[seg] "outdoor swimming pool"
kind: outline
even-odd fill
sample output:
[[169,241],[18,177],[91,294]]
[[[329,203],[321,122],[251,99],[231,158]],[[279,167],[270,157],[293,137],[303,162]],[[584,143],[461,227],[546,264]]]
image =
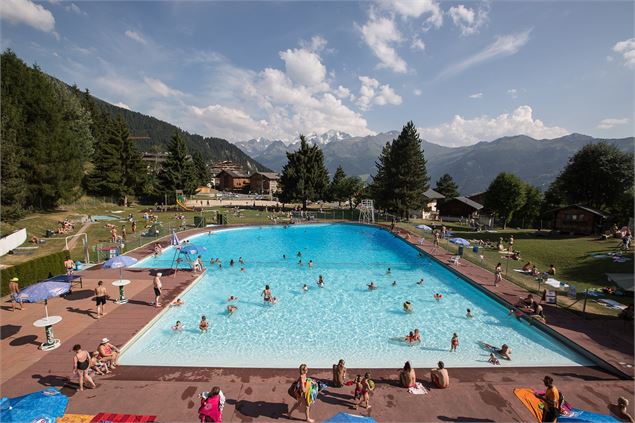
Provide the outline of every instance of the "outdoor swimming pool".
[[[182,298],[184,306],[170,308],[139,337],[127,346],[120,363],[130,365],[294,368],[303,362],[314,368],[329,367],[343,357],[349,367],[372,368],[397,368],[409,359],[415,367],[433,366],[441,359],[447,366],[474,367],[492,366],[487,361],[489,354],[477,342],[482,341],[499,346],[506,342],[513,350],[513,362],[502,362],[503,366],[556,366],[587,365],[591,362],[538,329],[507,315],[507,309],[444,267],[385,230],[367,226],[346,224],[321,224],[227,229],[195,236],[190,243],[207,247],[203,255],[208,271]],[[169,248],[162,256],[141,261],[135,267],[170,267],[175,252]],[[422,334],[421,345],[410,346],[393,338],[405,336],[413,328],[419,328]],[[274,306],[263,303],[261,292],[267,283],[280,302]],[[225,310],[231,295],[239,297],[237,312],[229,318]],[[211,327],[207,333],[200,333],[197,326],[202,314],[207,316]],[[455,331],[461,340],[457,352],[449,353],[450,339]],[[415,311],[405,315],[401,305],[407,300],[412,302]],[[186,325],[183,331],[175,332],[171,328],[178,319]],[[221,257],[223,268],[209,265],[210,258]],[[319,288],[316,283],[320,274],[325,278],[325,288]],[[379,286],[377,290],[369,291],[366,286],[372,280]],[[242,256],[245,261],[245,272],[241,272],[238,260]],[[470,319],[465,317],[468,307],[476,317]],[[444,295],[439,303],[433,298],[436,292]],[[163,277],[164,286],[170,286],[170,277]],[[308,293],[301,290],[305,282],[309,287]],[[298,265],[298,250],[304,265]],[[228,263],[232,258],[237,262],[232,268]],[[423,286],[416,284],[423,277],[425,281]],[[306,266],[313,259],[313,269]]]

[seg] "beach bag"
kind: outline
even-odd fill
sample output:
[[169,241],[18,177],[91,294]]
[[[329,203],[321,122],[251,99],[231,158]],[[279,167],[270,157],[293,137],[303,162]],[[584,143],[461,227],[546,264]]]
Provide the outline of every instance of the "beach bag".
[[296,400],[297,400],[299,396],[298,393],[298,386],[299,380],[296,380],[289,386],[288,391],[289,396],[290,396]]
[[215,395],[204,400],[201,405],[198,411],[200,420],[204,422],[208,421],[215,422],[222,422],[222,416],[219,405],[220,399],[220,395]]

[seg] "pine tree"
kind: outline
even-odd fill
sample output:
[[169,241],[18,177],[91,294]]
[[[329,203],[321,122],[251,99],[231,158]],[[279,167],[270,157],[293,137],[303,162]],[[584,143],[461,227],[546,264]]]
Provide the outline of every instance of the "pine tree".
[[411,210],[424,208],[425,200],[423,194],[428,188],[429,179],[426,168],[426,162],[421,147],[421,140],[413,122],[409,121],[403,128],[398,138],[384,148],[378,162],[376,164],[378,171],[373,180],[374,187],[372,191],[379,196],[375,199],[380,206],[396,213],[400,216],[407,219]]
[[282,187],[282,198],[284,202],[301,201],[304,209],[306,210],[307,202],[325,198],[329,183],[327,170],[324,165],[324,161],[323,152],[315,145],[310,146],[302,134],[300,137],[300,147],[298,151],[291,153],[287,153],[288,162],[283,169],[280,180]]
[[192,157],[192,164],[194,168],[195,177],[197,186],[205,186],[210,183],[211,179],[209,170],[201,153],[199,152],[195,152]]
[[347,199],[346,185],[347,181],[347,177],[341,165],[337,168],[329,187],[329,198],[334,201],[338,201],[338,206],[341,206],[341,202]]
[[443,195],[448,199],[459,197],[458,186],[454,181],[451,175],[446,173],[439,178],[434,189],[437,192]]
[[20,168],[20,163],[22,154],[17,144],[16,136],[17,130],[10,125],[19,122],[19,118],[10,116],[18,111],[12,105],[3,103],[2,108],[2,141],[0,144],[0,179],[2,183],[0,202],[2,209],[2,219],[6,221],[14,221],[23,216],[26,212],[26,184],[24,176]]
[[175,132],[168,148],[168,156],[159,175],[159,184],[161,192],[170,196],[174,195],[176,190],[182,190],[188,194],[192,193],[196,188],[196,178],[193,166],[189,160],[187,148],[184,140],[179,132]]
[[130,134],[127,126],[122,117],[120,115],[115,122],[115,130],[121,146],[120,154],[121,168],[121,183],[122,183],[120,195],[124,205],[128,205],[128,196],[142,192],[146,173],[141,159],[141,155],[133,141],[130,138]]

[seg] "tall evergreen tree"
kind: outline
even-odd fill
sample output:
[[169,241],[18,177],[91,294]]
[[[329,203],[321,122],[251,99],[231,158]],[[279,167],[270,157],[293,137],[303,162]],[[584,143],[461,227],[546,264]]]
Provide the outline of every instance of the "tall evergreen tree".
[[540,217],[543,205],[543,196],[541,191],[537,188],[529,184],[525,184],[525,202],[515,214],[518,219],[522,219],[523,227],[531,224]]
[[201,153],[199,152],[195,152],[192,157],[192,164],[194,169],[195,177],[197,182],[197,186],[205,186],[210,183],[211,179],[209,170]]
[[329,187],[329,198],[334,201],[337,201],[339,206],[341,206],[341,202],[348,198],[347,193],[347,177],[341,165],[337,168]]
[[513,214],[525,204],[525,188],[526,184],[514,174],[502,172],[493,180],[485,194],[485,206],[503,219],[503,227],[506,228],[507,224],[511,221]]
[[439,178],[436,183],[434,190],[439,193],[443,195],[448,199],[459,197],[458,186],[454,181],[451,175],[446,173]]
[[284,202],[289,202],[298,201],[302,203],[304,209],[306,210],[307,202],[325,198],[329,185],[327,168],[324,165],[324,159],[323,152],[315,145],[310,145],[302,134],[300,137],[300,148],[296,151],[291,153],[287,153],[287,163],[284,167],[281,175],[280,182],[282,186],[282,198]]
[[2,108],[1,129],[2,141],[0,144],[0,179],[2,183],[0,200],[2,219],[6,221],[13,221],[18,219],[26,213],[26,185],[25,178],[20,167],[20,163],[22,154],[21,150],[18,146],[16,138],[16,129],[11,127],[12,122],[18,122],[19,118],[10,116],[18,111],[10,104],[3,103]]
[[176,190],[182,190],[188,194],[192,193],[196,188],[196,179],[193,167],[189,158],[187,148],[184,140],[179,132],[175,132],[168,148],[168,156],[159,174],[159,184],[161,192],[172,198]]
[[396,213],[400,216],[407,219],[411,210],[423,208],[425,201],[423,194],[428,188],[429,179],[426,168],[426,163],[421,146],[421,140],[414,124],[411,120],[403,128],[398,138],[394,140],[391,145],[384,148],[376,164],[378,172],[373,179],[373,191],[379,195],[375,199],[380,207],[385,208]]

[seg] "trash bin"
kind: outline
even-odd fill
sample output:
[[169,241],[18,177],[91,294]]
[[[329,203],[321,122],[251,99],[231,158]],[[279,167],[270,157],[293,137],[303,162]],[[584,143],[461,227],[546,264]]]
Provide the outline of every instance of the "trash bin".
[[205,227],[206,225],[206,218],[203,216],[194,216],[194,226],[198,228]]
[[458,248],[458,255],[461,256],[462,256],[464,251],[464,247],[463,245],[459,245]]
[[75,270],[77,271],[81,270],[82,263],[80,262],[82,261],[77,260],[75,263]]
[[480,252],[479,251],[479,246],[474,246],[473,248],[473,252],[476,253]]

